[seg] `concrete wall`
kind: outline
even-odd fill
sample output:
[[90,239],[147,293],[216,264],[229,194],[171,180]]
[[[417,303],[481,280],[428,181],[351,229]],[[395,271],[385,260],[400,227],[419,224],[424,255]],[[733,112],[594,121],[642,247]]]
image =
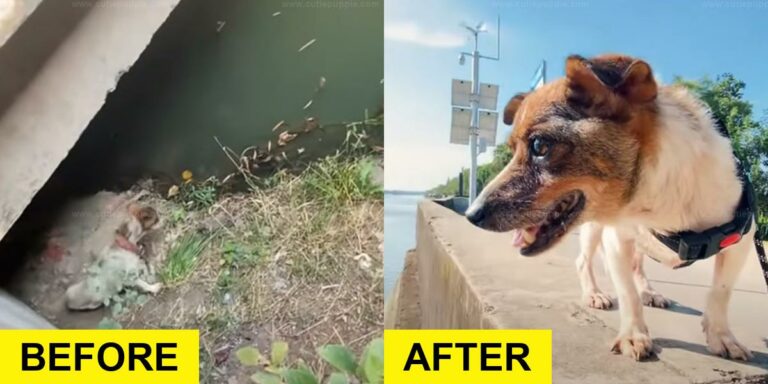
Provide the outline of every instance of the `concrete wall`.
[[0,49],[0,72],[3,76],[0,86],[0,237],[2,238],[79,138],[82,132],[101,107],[108,93],[114,89],[121,76],[138,58],[179,0],[135,0],[69,1],[47,0],[42,3]]
[[0,46],[2,46],[16,31],[31,13],[35,10],[42,0],[4,0],[0,2]]
[[[610,346],[619,328],[618,310],[603,311],[586,308],[581,302],[579,285],[574,265],[578,250],[578,236],[570,234],[553,249],[537,257],[523,257],[512,247],[510,235],[487,232],[474,228],[463,216],[426,199],[419,204],[417,223],[417,247],[406,258],[405,269],[387,306],[386,328],[454,328],[553,329],[553,383],[759,383],[768,381],[768,347],[765,340],[768,321],[768,299],[755,253],[750,255],[748,264],[733,294],[730,312],[732,330],[742,343],[753,351],[755,359],[749,363],[734,362],[711,355],[707,350],[700,323],[713,267],[712,259],[682,270],[671,270],[649,261],[644,265],[654,287],[676,303],[669,309],[647,308],[643,312],[659,352],[656,361],[641,363],[610,353]],[[595,265],[600,285],[610,295],[611,285],[602,272],[602,266]]]

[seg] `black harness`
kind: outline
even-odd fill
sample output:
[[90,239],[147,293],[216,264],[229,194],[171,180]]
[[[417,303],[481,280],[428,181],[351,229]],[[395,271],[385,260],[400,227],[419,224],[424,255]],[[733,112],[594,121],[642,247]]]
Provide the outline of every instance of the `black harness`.
[[[753,219],[756,220],[757,206],[754,191],[748,174],[740,161],[736,159],[739,176],[742,183],[742,193],[733,220],[725,224],[707,229],[701,232],[685,231],[663,235],[653,231],[654,236],[662,243],[676,253],[683,262],[675,268],[680,268],[688,266],[699,260],[707,259],[728,247],[739,242],[743,236],[750,231]],[[755,235],[754,242],[767,287],[768,285],[768,260],[766,256],[762,241]],[[723,136],[730,139],[730,135],[720,120],[716,121],[718,129]]]

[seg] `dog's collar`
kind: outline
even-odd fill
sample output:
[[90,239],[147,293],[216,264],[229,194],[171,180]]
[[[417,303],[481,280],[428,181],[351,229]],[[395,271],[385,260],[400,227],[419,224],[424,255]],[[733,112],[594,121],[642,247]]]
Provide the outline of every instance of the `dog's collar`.
[[[733,220],[721,225],[707,229],[701,232],[685,231],[668,234],[662,234],[652,231],[653,235],[662,243],[675,252],[683,262],[675,268],[679,268],[688,266],[696,261],[708,258],[728,247],[739,242],[743,236],[750,231],[756,209],[754,192],[749,177],[741,163],[735,156],[739,175],[742,185],[742,193]],[[725,127],[721,122],[717,121],[718,128],[725,137],[730,138]]]

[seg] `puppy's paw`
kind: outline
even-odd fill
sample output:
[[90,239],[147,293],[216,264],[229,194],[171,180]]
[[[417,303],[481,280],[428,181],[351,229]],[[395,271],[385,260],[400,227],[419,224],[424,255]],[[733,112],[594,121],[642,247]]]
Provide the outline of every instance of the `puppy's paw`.
[[158,294],[162,289],[163,288],[163,284],[159,282],[158,283],[150,284],[147,289],[148,293],[150,293],[154,295]]
[[609,296],[598,290],[593,291],[585,292],[582,297],[582,300],[587,307],[606,310],[611,308],[613,304]]
[[643,331],[636,327],[634,327],[628,331],[620,333],[615,340],[611,350],[616,354],[622,354],[638,361],[650,357],[653,353],[653,342],[647,331]]
[[750,350],[738,342],[730,330],[720,327],[708,326],[706,319],[703,323],[708,349],[712,353],[720,356],[724,358],[729,358],[735,360],[749,361],[753,356]]
[[671,306],[671,301],[662,295],[655,291],[651,290],[641,291],[641,298],[643,305],[651,307],[662,308],[667,308]]

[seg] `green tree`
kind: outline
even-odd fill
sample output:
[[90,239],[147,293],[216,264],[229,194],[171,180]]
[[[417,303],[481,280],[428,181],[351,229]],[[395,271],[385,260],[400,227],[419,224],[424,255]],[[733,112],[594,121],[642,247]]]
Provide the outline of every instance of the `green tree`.
[[725,125],[732,138],[735,153],[742,160],[749,170],[757,198],[758,208],[759,237],[764,240],[768,238],[768,155],[768,116],[764,116],[761,122],[753,117],[753,108],[750,102],[743,99],[743,94],[746,84],[729,73],[725,73],[713,80],[707,77],[697,80],[686,80],[680,77],[675,78],[675,83],[685,86],[694,93],[709,106],[713,115]]
[[[512,154],[507,145],[499,145],[495,147],[492,161],[488,164],[480,165],[477,172],[478,188],[484,186],[496,176],[507,164],[512,159]],[[449,179],[444,183],[428,191],[428,195],[437,197],[446,196],[452,196],[458,193],[458,176]],[[463,187],[464,195],[468,193],[469,169],[462,169],[464,185]]]

